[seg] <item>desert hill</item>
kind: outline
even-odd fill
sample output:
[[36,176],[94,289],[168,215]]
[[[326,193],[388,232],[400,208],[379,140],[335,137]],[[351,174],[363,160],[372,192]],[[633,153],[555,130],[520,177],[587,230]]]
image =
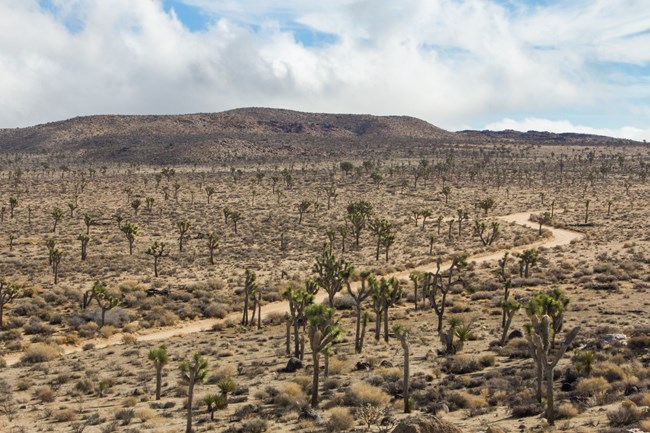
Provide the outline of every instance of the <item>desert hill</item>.
[[566,143],[590,145],[615,144],[626,141],[604,137],[575,134],[565,134],[476,131],[449,132],[414,117],[306,113],[288,110],[261,108],[244,108],[217,113],[205,113],[181,115],[145,115],[141,116],[103,115],[81,117],[24,128],[0,129],[0,151],[60,154],[83,161],[195,164],[239,161],[282,160],[289,158],[321,159],[336,156],[368,156],[369,152],[386,152],[392,156],[416,156],[435,145],[515,143],[558,144]]

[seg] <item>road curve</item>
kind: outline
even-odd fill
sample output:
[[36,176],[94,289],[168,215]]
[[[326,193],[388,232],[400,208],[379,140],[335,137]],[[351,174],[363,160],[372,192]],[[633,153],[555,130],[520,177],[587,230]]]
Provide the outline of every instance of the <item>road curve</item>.
[[[232,313],[222,319],[208,319],[198,320],[176,326],[142,334],[132,334],[138,342],[158,341],[176,337],[210,330],[214,325],[231,320],[239,320],[242,313]],[[525,249],[535,247],[545,247],[550,248],[568,244],[583,237],[581,233],[569,230],[545,226],[543,227],[552,233],[551,237],[525,245],[469,257],[472,262],[481,263],[500,259],[506,251],[513,253],[521,252]],[[108,338],[84,340],[83,345],[61,345],[63,355],[75,353],[82,351],[84,346],[90,343],[97,349],[116,345],[123,344],[124,333],[118,333]],[[539,224],[529,221],[531,212],[521,212],[498,217],[501,220],[508,223],[513,222],[522,226],[537,229]],[[279,301],[262,306],[262,318],[272,314],[284,313],[288,311],[288,303],[284,301]],[[431,264],[387,275],[386,277],[408,278],[411,272],[418,271],[423,272],[436,270],[435,264]],[[15,352],[4,357],[8,366],[18,363],[24,352]],[[315,302],[321,302],[326,299],[327,295],[322,289],[315,297]],[[443,263],[442,268],[448,267],[450,263]],[[353,283],[351,287],[355,288],[360,283]]]

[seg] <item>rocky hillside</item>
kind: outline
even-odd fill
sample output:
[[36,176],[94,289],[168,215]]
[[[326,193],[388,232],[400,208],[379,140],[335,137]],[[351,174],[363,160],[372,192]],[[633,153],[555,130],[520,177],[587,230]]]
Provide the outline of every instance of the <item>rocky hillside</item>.
[[[528,133],[494,133],[487,131],[448,132],[419,119],[403,116],[383,116],[305,113],[287,110],[259,108],[246,108],[217,113],[159,116],[135,116],[107,115],[82,117],[25,128],[11,129],[0,129],[0,152],[23,152],[62,155],[81,161],[132,162],[165,164],[234,162],[239,161],[276,161],[290,158],[317,159],[336,157],[368,157],[381,152],[393,156],[418,156],[438,145],[527,142],[528,141],[558,143],[557,134],[532,136]],[[571,137],[572,142],[583,140],[596,144],[604,137],[581,136],[577,138]]]

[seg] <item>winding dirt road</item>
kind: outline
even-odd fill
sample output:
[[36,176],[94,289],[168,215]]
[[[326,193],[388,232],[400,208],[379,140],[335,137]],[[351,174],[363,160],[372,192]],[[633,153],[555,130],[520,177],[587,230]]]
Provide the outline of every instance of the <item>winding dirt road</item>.
[[[176,337],[210,330],[214,325],[231,320],[239,321],[242,313],[232,313],[222,319],[204,319],[180,324],[176,326],[145,333],[133,335],[138,342],[158,341]],[[552,232],[552,237],[548,238],[526,245],[473,256],[469,258],[472,262],[480,263],[497,260],[503,257],[504,252],[516,253],[532,247],[544,247],[551,248],[557,246],[566,245],[575,240],[581,239],[583,234],[573,231],[545,226],[543,227]],[[83,345],[93,344],[96,349],[123,344],[124,333],[118,333],[108,338],[84,340]],[[501,220],[508,223],[513,222],[522,226],[537,229],[539,225],[529,221],[530,212],[521,212],[498,217]],[[288,312],[288,304],[285,300],[264,305],[262,309],[262,318],[272,314]],[[386,277],[408,278],[411,272],[416,271],[426,272],[436,270],[435,266],[431,264],[388,275]],[[82,345],[61,345],[62,354],[66,355],[83,351]],[[10,366],[19,362],[22,352],[17,352],[5,356],[6,363]],[[320,291],[315,298],[315,302],[321,302],[328,296],[324,291]],[[447,262],[442,265],[443,269],[451,264]],[[359,283],[353,283],[352,287],[356,288]]]

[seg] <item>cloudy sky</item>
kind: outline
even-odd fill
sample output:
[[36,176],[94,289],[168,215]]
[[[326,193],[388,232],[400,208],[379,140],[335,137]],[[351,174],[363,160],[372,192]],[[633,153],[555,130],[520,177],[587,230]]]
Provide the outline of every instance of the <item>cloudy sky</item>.
[[24,126],[90,114],[161,114],[220,111],[245,106],[279,107],[305,111],[412,115],[447,129],[507,129],[591,132],[650,141],[650,0],[0,0],[0,127]]

